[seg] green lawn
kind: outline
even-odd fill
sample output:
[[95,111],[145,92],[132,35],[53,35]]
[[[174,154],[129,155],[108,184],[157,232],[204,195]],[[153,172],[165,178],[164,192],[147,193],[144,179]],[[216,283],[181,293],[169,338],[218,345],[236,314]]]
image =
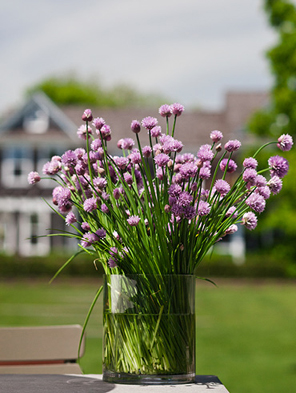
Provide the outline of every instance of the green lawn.
[[[256,283],[247,281],[225,281],[217,279],[218,288],[206,282],[197,281],[196,309],[197,313],[197,349],[196,360],[197,374],[213,374],[219,377],[231,393],[264,393],[295,392],[296,379],[296,282],[276,282],[272,281]],[[79,280],[59,278],[49,286],[46,281],[36,281],[25,279],[18,281],[6,281],[0,283],[0,326],[15,326],[83,323],[87,310],[99,284],[99,280]],[[102,299],[99,299],[89,323],[87,332],[86,353],[80,362],[85,373],[101,373],[102,341]]]

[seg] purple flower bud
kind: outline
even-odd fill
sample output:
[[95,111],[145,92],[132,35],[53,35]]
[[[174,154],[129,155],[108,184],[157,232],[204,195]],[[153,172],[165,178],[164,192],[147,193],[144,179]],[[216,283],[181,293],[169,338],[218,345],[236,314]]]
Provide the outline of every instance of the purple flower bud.
[[141,129],[141,125],[139,121],[135,120],[133,120],[131,124],[131,128],[132,132],[137,133],[139,133]]
[[85,121],[92,121],[93,117],[92,113],[90,109],[86,109],[83,114],[82,116],[82,120]]
[[38,172],[30,172],[28,176],[28,183],[30,184],[34,184],[38,183],[41,179],[41,178]]
[[149,158],[151,156],[152,150],[150,146],[144,146],[142,149],[143,156],[146,158]]

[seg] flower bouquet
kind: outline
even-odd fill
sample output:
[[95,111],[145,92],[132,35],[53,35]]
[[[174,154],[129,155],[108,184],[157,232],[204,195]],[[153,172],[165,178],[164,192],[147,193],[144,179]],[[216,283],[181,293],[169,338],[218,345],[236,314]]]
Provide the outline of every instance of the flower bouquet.
[[[282,178],[287,174],[289,166],[286,159],[277,155],[269,158],[267,168],[258,170],[256,157],[265,146],[274,143],[283,151],[291,150],[293,142],[289,135],[283,135],[276,141],[268,142],[257,150],[253,156],[244,159],[241,172],[235,176],[236,180],[230,183],[227,176],[237,170],[238,165],[233,158],[233,153],[240,149],[241,143],[237,140],[230,140],[222,145],[223,134],[217,130],[210,133],[209,144],[202,145],[196,155],[182,153],[183,143],[174,137],[177,120],[184,110],[184,106],[177,104],[163,105],[159,108],[159,115],[164,118],[163,130],[155,117],[146,117],[141,122],[133,120],[130,128],[135,137],[118,140],[119,156],[113,156],[108,153],[108,143],[111,139],[111,129],[102,118],[94,118],[90,109],[85,110],[82,116],[84,123],[78,130],[78,136],[85,140],[85,147],[67,151],[60,157],[55,155],[43,168],[44,174],[58,183],[53,192],[53,209],[76,231],[61,234],[78,239],[79,251],[69,259],[57,274],[80,253],[85,252],[93,255],[95,261],[101,263],[105,272],[104,295],[104,352],[103,356],[104,380],[119,382],[164,383],[193,381],[195,376],[195,321],[194,306],[195,270],[209,250],[225,236],[236,232],[239,224],[252,231],[257,226],[257,215],[262,212],[271,194],[278,194],[282,187]],[[42,179],[37,172],[31,172],[28,179],[32,185]],[[146,145],[142,147],[138,135],[144,129],[148,135]],[[90,308],[86,322],[100,293],[100,288]]]

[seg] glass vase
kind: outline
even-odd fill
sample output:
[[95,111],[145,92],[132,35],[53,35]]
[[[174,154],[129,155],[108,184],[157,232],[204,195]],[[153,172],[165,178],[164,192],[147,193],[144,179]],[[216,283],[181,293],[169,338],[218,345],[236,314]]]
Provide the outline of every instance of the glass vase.
[[103,357],[103,380],[114,383],[143,384],[157,384],[186,383],[193,382],[195,378],[195,279],[193,275],[105,275],[104,280],[104,299],[103,320],[104,334]]

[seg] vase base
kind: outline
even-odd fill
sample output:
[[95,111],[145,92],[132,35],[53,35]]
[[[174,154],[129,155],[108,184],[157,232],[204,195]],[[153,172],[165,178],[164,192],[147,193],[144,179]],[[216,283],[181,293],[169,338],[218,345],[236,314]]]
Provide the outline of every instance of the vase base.
[[152,375],[154,374],[148,375],[140,374],[118,373],[108,371],[104,371],[103,376],[103,381],[107,382],[123,384],[134,384],[143,385],[141,384],[149,385],[147,384],[156,385],[161,385],[180,384],[193,383],[195,380],[195,374],[191,373],[187,374],[178,374],[180,375],[175,374],[171,375],[172,374],[158,374]]

